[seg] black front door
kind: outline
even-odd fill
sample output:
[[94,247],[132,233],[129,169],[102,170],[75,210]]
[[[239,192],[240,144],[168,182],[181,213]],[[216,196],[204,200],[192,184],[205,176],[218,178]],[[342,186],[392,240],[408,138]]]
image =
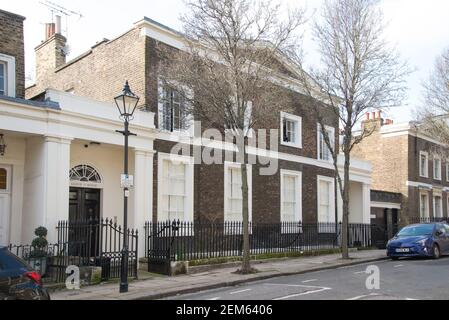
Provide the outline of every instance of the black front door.
[[88,256],[95,256],[98,250],[99,237],[100,213],[100,190],[96,189],[70,188],[69,207],[69,241],[72,245],[72,254]]

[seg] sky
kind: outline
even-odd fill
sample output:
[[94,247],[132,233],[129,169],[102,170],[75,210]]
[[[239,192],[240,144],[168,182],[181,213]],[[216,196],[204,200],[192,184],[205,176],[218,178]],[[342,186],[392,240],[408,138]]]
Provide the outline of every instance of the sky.
[[[399,122],[414,120],[414,110],[423,105],[421,84],[428,76],[432,69],[435,59],[445,49],[449,47],[449,0],[382,0],[381,4],[388,26],[386,30],[386,37],[392,46],[396,46],[402,57],[415,71],[407,79],[409,89],[408,97],[403,106],[389,110],[385,116]],[[182,0],[128,0],[124,1],[112,0],[48,0],[73,12],[80,12],[82,17],[74,14],[63,19],[63,33],[67,36],[70,52],[68,59],[72,59],[86,51],[97,42],[104,38],[112,39],[132,28],[133,24],[146,16],[177,30],[181,30],[182,26],[178,18],[186,9]],[[19,0],[9,1],[3,0],[0,5],[0,9],[10,11],[26,17],[25,26],[26,73],[28,85],[33,83],[35,70],[35,59],[34,48],[42,42],[44,35],[44,23],[52,21],[52,12],[42,3],[46,0]],[[309,30],[310,26],[306,25],[304,29],[305,34],[304,43],[305,61],[306,65],[312,65],[318,62],[314,44],[311,39]],[[281,0],[291,6],[306,6],[308,16],[314,16],[324,0]]]

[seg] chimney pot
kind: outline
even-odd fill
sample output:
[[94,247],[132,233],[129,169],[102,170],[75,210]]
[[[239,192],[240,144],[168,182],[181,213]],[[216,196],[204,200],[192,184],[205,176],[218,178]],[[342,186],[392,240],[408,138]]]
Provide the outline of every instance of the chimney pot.
[[366,113],[366,119],[367,121],[370,120],[370,113],[368,113],[370,112]]
[[372,120],[375,120],[376,118],[376,113],[374,112],[372,112]]
[[55,32],[57,34],[61,34],[61,16],[57,15],[56,16]]
[[53,23],[46,23],[45,26],[45,41],[49,39],[50,38],[55,35],[55,24]]
[[378,115],[378,119],[381,119],[382,113],[381,111],[378,111],[377,114]]

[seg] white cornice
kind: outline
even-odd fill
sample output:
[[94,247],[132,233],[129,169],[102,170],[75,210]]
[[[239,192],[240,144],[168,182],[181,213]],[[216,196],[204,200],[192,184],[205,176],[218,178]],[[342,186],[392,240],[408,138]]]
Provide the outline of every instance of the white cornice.
[[447,145],[436,140],[419,131],[413,123],[409,122],[410,123],[403,123],[395,125],[384,125],[380,131],[380,134],[385,138],[400,136],[408,135],[419,138],[438,145],[444,147],[448,147]]

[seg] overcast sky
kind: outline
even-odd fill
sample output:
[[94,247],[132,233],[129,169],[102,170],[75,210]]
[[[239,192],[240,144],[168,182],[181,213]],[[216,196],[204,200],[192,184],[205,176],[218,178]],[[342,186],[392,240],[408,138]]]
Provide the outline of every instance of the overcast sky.
[[[423,103],[421,97],[422,93],[421,81],[426,78],[433,66],[434,60],[445,48],[449,47],[449,0],[383,0],[382,5],[386,19],[389,23],[387,34],[388,39],[392,44],[397,46],[403,58],[409,61],[411,67],[417,70],[408,79],[409,89],[409,100],[405,101],[403,107],[390,110],[388,116],[398,121],[407,121],[413,119],[413,110]],[[132,27],[133,23],[146,16],[175,29],[181,30],[179,15],[185,10],[182,0],[128,0],[124,1],[112,0],[49,0],[72,11],[81,13],[83,18],[73,15],[63,20],[63,30],[66,34],[71,51],[69,59],[73,58],[87,50],[98,41],[104,38],[111,39],[123,33]],[[34,49],[44,38],[44,22],[51,22],[52,15],[50,10],[40,3],[44,0],[16,0],[12,1],[2,1],[0,8],[25,16],[26,73],[28,82],[34,78],[35,58]],[[287,2],[291,5],[306,5],[310,16],[321,4],[322,0],[281,0]],[[306,36],[304,49],[307,63],[312,64],[316,62],[313,45]]]

